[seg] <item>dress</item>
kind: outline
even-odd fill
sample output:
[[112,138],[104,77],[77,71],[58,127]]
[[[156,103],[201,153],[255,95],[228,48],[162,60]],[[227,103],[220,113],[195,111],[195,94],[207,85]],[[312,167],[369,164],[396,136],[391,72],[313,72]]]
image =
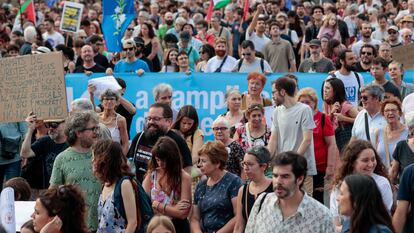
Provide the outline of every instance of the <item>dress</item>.
[[[153,201],[157,201],[163,204],[172,205],[174,205],[178,203],[180,199],[180,193],[175,190],[172,191],[170,195],[167,195],[164,191],[160,190],[157,189],[157,175],[156,171],[152,171],[154,172],[151,172],[151,189],[150,194],[152,202]],[[172,221],[176,230],[176,232],[189,233],[190,233],[190,226],[188,220],[189,219],[179,219],[171,218]]]
[[[153,68],[152,72],[159,72],[161,69],[161,64],[159,59],[157,55],[150,61],[153,63]],[[147,57],[151,54],[152,50],[152,42],[145,44],[142,53],[143,51],[144,56]]]
[[98,206],[98,228],[97,233],[101,233],[112,232],[122,233],[125,232],[126,222],[126,220],[121,216],[120,212],[116,208],[114,204],[114,201],[113,196],[114,192],[112,190],[112,193],[108,196],[106,200],[103,200],[102,193],[100,196]]

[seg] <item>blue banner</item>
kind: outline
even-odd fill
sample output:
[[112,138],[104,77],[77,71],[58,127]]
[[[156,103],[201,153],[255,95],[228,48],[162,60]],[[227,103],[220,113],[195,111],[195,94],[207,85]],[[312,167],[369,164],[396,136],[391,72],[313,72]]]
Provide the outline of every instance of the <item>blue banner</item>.
[[[137,111],[131,126],[131,137],[143,129],[144,119],[149,107],[154,101],[154,97],[151,90],[159,83],[169,83],[173,88],[173,98],[172,107],[177,110],[184,105],[191,104],[196,108],[199,115],[199,126],[203,131],[207,140],[212,138],[213,133],[211,127],[213,122],[219,114],[226,113],[225,94],[226,90],[232,87],[238,88],[242,93],[247,91],[247,74],[241,73],[222,73],[218,74],[212,73],[195,73],[188,75],[181,73],[146,73],[140,77],[132,74],[116,74],[115,77],[120,77],[126,81],[127,85],[126,92],[124,97],[135,104]],[[104,76],[104,74],[95,74],[89,77],[83,74],[71,74],[66,76],[67,94],[69,103],[73,100],[80,97],[89,98],[87,90],[87,83],[89,79]],[[299,81],[299,88],[310,87],[314,88],[318,94],[319,100],[318,107],[322,109],[321,92],[321,84],[326,78],[328,74],[321,74],[295,73]],[[262,95],[271,99],[271,82],[284,74],[279,73],[275,73],[267,76],[267,81]],[[404,78],[406,82],[413,82],[413,76],[414,72],[410,71],[405,73]],[[365,84],[370,83],[373,79],[369,73],[363,74]]]
[[134,10],[134,0],[103,0],[103,19],[102,28],[108,52],[118,52],[122,51],[122,47],[121,40],[128,26],[134,18],[135,11]]

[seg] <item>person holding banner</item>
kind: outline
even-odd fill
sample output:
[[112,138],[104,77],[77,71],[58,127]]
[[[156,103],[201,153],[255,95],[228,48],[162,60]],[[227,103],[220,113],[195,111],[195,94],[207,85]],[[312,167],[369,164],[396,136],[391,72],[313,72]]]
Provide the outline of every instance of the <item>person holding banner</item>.
[[90,75],[93,73],[103,73],[105,72],[105,68],[98,64],[94,62],[94,53],[93,49],[91,45],[84,45],[81,50],[81,57],[83,61],[83,64],[76,67],[74,71],[74,73],[85,73],[86,75]]
[[123,51],[124,51],[126,55],[125,59],[121,60],[115,64],[114,72],[117,73],[135,73],[139,76],[140,76],[145,72],[150,72],[149,68],[147,64],[147,63],[142,60],[137,58],[135,54],[136,52],[136,46],[135,42],[131,39],[127,39],[129,40],[124,40],[123,45]]

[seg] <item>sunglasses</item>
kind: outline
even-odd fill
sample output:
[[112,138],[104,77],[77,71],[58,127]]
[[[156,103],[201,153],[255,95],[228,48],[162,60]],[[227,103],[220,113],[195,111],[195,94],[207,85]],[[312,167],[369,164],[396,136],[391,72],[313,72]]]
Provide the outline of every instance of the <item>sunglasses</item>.
[[127,28],[128,31],[133,31],[135,29],[133,28]]
[[123,48],[123,51],[129,51],[127,50],[132,51],[134,50],[134,47],[129,47],[131,48]]
[[360,97],[362,98],[361,99],[365,101],[367,101],[369,97],[364,95]]
[[204,51],[199,51],[199,54],[204,54],[206,52]]
[[54,129],[58,128],[61,123],[64,123],[62,122],[47,122],[49,123],[45,123],[45,126],[46,128],[50,128]]
[[361,55],[369,55],[367,56],[374,55],[370,52],[361,52]]
[[397,34],[397,31],[390,31],[387,33],[392,34]]
[[243,56],[250,56],[252,54],[250,53],[242,53]]

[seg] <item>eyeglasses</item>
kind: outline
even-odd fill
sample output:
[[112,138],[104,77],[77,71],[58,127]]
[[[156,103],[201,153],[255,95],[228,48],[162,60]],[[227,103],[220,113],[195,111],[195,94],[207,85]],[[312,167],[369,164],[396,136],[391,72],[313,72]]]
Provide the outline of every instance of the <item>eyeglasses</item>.
[[374,54],[370,52],[369,52],[361,52],[361,55],[368,55],[369,56]]
[[129,47],[131,48],[123,48],[123,51],[129,51],[127,50],[132,51],[134,50],[134,47]]
[[88,131],[89,130],[95,133],[99,133],[100,128],[98,127],[100,126],[93,126],[95,127],[86,128],[81,131]]
[[250,53],[242,53],[243,56],[250,56],[252,54]]
[[151,121],[158,122],[165,117],[145,117],[145,121],[147,122]]
[[106,101],[116,101],[116,98],[114,97],[104,97],[103,100]]
[[363,95],[361,97],[362,100],[367,101],[369,98],[369,96]]
[[403,37],[411,37],[413,35],[403,35]]
[[385,108],[384,113],[392,113],[390,112],[394,113],[400,110],[396,109],[386,109]]
[[388,31],[388,34],[397,34],[399,32],[395,31]]
[[55,129],[59,127],[60,124],[64,122],[64,121],[60,122],[51,122],[45,123],[45,127],[47,128],[51,128]]
[[213,131],[224,131],[228,129],[227,127],[213,127]]

